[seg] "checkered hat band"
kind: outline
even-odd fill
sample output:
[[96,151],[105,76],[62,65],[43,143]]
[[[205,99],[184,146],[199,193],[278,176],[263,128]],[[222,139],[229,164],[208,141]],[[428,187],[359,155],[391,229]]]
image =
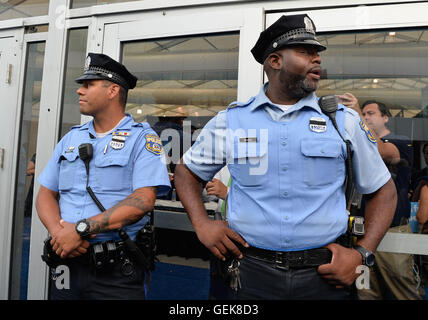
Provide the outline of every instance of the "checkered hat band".
[[90,71],[95,72],[103,76],[108,80],[110,81],[118,84],[126,89],[129,89],[129,87],[125,79],[116,73],[110,71],[106,69],[100,67],[90,66],[87,71]]
[[311,29],[299,28],[301,29],[295,29],[288,32],[275,39],[272,43],[272,47],[274,43],[278,43],[278,46],[291,40],[297,39],[300,38],[312,39],[316,40],[316,38],[313,30]]

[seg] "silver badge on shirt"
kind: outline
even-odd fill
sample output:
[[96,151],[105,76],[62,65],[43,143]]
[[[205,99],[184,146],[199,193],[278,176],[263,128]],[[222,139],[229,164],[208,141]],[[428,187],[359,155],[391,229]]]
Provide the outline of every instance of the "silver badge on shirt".
[[327,130],[327,126],[326,121],[324,118],[316,117],[312,117],[310,120],[309,124],[310,130],[312,130],[314,132],[321,133],[326,131]]
[[117,149],[122,149],[124,147],[126,138],[122,136],[113,136],[111,142],[110,141],[110,146],[114,149],[119,150]]

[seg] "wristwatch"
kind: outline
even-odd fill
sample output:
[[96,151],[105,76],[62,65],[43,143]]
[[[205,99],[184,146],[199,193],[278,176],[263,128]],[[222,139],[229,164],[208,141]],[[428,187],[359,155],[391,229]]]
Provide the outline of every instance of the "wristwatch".
[[82,219],[77,222],[75,228],[76,231],[82,239],[86,239],[88,238],[90,234],[89,233],[90,226],[86,219]]
[[367,249],[363,247],[359,246],[355,246],[354,249],[358,251],[361,255],[362,257],[362,261],[363,265],[365,265],[369,267],[373,266],[375,261],[375,257],[374,253]]

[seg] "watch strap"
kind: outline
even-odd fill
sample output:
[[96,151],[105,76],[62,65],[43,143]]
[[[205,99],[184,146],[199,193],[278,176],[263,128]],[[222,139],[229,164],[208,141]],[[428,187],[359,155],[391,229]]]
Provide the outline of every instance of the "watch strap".
[[374,257],[374,253],[371,251],[361,246],[357,246],[359,245],[352,247],[360,253],[362,257],[362,261],[363,265],[369,266],[369,267],[373,265],[374,261],[375,260],[368,262],[368,258],[371,257],[375,258]]

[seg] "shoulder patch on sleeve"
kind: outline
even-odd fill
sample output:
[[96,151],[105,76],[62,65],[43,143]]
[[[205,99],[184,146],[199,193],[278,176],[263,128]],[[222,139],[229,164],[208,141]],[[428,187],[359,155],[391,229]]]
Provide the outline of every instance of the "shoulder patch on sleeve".
[[361,119],[359,124],[361,129],[364,131],[367,137],[370,142],[375,143],[377,142],[373,135],[371,133],[366,123]]
[[162,142],[158,135],[154,134],[146,134],[145,136],[146,142],[145,146],[146,150],[156,155],[158,155],[162,154],[163,150],[163,147]]

